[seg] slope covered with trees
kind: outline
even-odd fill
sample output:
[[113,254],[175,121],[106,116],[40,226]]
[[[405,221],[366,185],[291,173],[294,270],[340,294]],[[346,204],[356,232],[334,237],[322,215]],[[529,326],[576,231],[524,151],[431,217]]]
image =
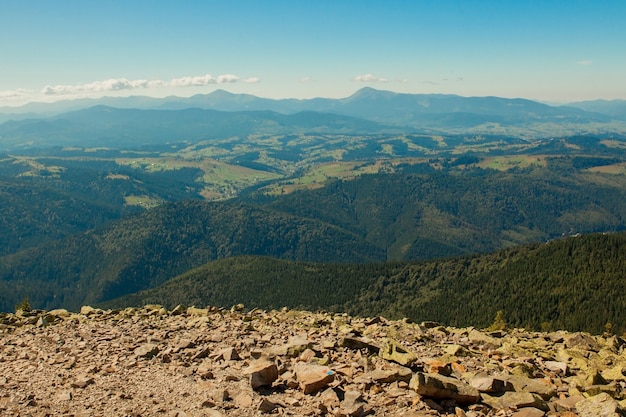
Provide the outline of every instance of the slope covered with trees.
[[545,240],[564,235],[623,229],[626,225],[626,206],[622,203],[626,197],[626,179],[622,176],[608,176],[575,170],[556,159],[547,168],[534,167],[514,172],[505,172],[475,168],[462,171],[446,170],[417,174],[367,175],[353,181],[339,181],[317,190],[294,193],[265,203],[273,209],[305,217],[318,219],[340,226],[360,235],[366,241],[385,248],[389,260],[425,259],[469,253],[486,252],[503,247]]
[[[22,246],[20,251],[0,257],[0,289],[4,295],[0,310],[9,310],[25,296],[29,296],[34,307],[76,307],[83,303],[95,303],[156,286],[175,276],[212,260],[241,255],[260,255],[292,260],[356,263],[379,261],[411,261],[489,252],[501,248],[580,233],[624,230],[626,215],[626,176],[574,169],[571,159],[550,159],[546,167],[536,166],[505,172],[474,167],[453,167],[436,171],[429,163],[422,172],[366,175],[351,181],[336,181],[323,188],[271,198],[267,196],[213,203],[194,200],[166,204],[96,229],[34,246]],[[147,187],[150,183],[138,182],[138,186]],[[586,160],[576,160],[585,167]]]
[[155,286],[174,276],[214,259],[230,257],[245,254],[264,255],[279,258],[328,262],[383,260],[383,251],[342,229],[314,220],[304,219],[235,202],[213,203],[187,201],[162,206],[103,228],[77,235],[0,258],[0,292],[7,295],[1,298],[0,311],[8,311],[26,295],[33,306],[49,308],[59,307],[76,308],[85,303],[93,303]]
[[109,307],[139,306],[148,303],[160,303],[172,308],[178,304],[199,306],[212,305],[227,307],[243,302],[248,308],[274,308],[287,307],[343,311],[366,316],[383,315],[390,318],[408,318],[418,321],[431,320],[454,326],[489,326],[499,310],[508,326],[542,330],[567,329],[602,333],[609,322],[615,332],[626,332],[626,282],[623,275],[626,270],[626,233],[585,235],[497,251],[489,254],[415,263],[335,264],[315,264],[254,257],[239,257],[211,262],[171,280],[159,287],[105,303]]

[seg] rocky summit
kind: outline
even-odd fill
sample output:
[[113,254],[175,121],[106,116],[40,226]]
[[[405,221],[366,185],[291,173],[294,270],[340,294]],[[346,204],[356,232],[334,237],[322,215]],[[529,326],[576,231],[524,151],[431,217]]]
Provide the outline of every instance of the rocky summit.
[[539,333],[515,329],[490,332],[473,328],[451,328],[432,323],[414,323],[377,318],[359,318],[341,314],[294,311],[244,311],[241,305],[231,309],[178,307],[171,311],[155,304],[138,309],[102,310],[84,306],[78,314],[64,310],[28,311],[0,315],[0,416],[189,416],[199,417],[279,415],[306,416],[434,416],[591,417],[624,415],[626,392],[626,355],[622,338],[565,332]]

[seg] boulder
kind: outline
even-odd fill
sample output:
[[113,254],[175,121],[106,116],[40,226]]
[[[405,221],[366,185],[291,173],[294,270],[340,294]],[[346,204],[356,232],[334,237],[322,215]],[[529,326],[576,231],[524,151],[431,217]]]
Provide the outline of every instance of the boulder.
[[257,389],[264,386],[271,386],[273,382],[278,379],[278,368],[275,362],[264,359],[260,359],[251,363],[249,367],[244,372],[250,376],[250,382],[252,389],[256,390]]
[[436,374],[428,374],[417,371],[412,378],[408,386],[420,395],[425,397],[443,400],[444,399],[450,399],[454,400],[460,404],[475,404],[481,399],[480,394],[477,389],[457,379]]

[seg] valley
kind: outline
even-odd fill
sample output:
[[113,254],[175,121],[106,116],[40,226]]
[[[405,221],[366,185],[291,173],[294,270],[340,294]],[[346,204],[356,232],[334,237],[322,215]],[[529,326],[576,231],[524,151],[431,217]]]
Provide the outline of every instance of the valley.
[[[176,303],[224,305],[240,300],[255,307],[329,308],[363,315],[380,314],[441,321],[456,325],[483,324],[493,316],[497,303],[484,299],[491,307],[454,313],[469,315],[471,322],[462,322],[429,308],[412,309],[407,306],[439,301],[436,294],[488,294],[508,306],[509,288],[498,295],[474,287],[454,290],[476,257],[489,266],[494,258],[533,253],[525,247],[583,234],[619,233],[626,229],[626,135],[609,127],[620,119],[596,115],[585,121],[587,132],[575,127],[572,135],[519,135],[512,126],[525,127],[528,134],[537,124],[536,116],[500,112],[501,101],[483,100],[479,120],[508,120],[508,133],[490,134],[471,126],[476,120],[457,110],[447,115],[464,124],[464,133],[400,125],[389,109],[374,117],[375,99],[413,99],[365,89],[350,99],[362,107],[341,104],[349,115],[314,113],[302,107],[299,113],[280,114],[269,108],[247,111],[212,109],[161,110],[112,108],[101,105],[41,119],[17,119],[0,125],[2,156],[0,160],[0,292],[0,310],[9,311],[25,297],[37,308],[79,308],[83,304],[170,303],[167,296],[178,293],[175,277],[222,262],[244,275],[232,276],[222,269],[220,294],[205,289],[202,279],[178,287],[186,289]],[[621,321],[621,316],[606,311],[591,322],[565,319],[565,309],[536,316],[524,313],[512,320],[516,325],[598,331],[606,321]],[[508,104],[547,112],[544,117],[584,117],[577,109],[549,109],[525,101]],[[302,303],[286,288],[295,283],[305,293],[327,294]],[[440,259],[451,259],[454,266],[441,266],[423,283],[416,278]],[[324,291],[305,282],[309,270],[323,271]],[[412,295],[393,289],[400,270],[422,283],[401,282]],[[496,268],[484,273],[485,281],[509,273]],[[518,288],[526,277],[510,275],[511,288]],[[240,288],[252,289],[266,298],[253,298]],[[604,123],[605,133],[594,133],[594,123]],[[460,280],[440,288],[450,275]],[[532,309],[531,296],[523,305]],[[274,270],[283,272],[268,281]],[[464,100],[451,97],[459,107]]]

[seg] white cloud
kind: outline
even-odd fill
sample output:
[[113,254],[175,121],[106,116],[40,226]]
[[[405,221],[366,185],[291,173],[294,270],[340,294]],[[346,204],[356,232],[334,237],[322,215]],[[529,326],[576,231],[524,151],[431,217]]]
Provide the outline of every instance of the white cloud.
[[225,83],[234,83],[238,81],[239,77],[235,75],[231,74],[226,74],[218,76],[216,80],[218,84]]
[[593,64],[594,63],[590,60],[583,60],[579,61],[576,61],[577,65],[585,66],[589,66]]
[[17,89],[15,90],[10,90],[0,91],[0,100],[10,101],[11,100],[19,100],[29,96],[32,92],[32,91],[24,89]]
[[305,76],[300,79],[301,82],[306,83],[312,82],[314,81],[312,77],[308,76]]
[[360,75],[353,78],[353,81],[362,82],[377,82],[384,83],[388,82],[388,80],[383,78],[380,78],[372,74],[367,73],[369,74]]
[[[225,74],[214,77],[208,73],[204,75],[176,78],[169,81],[157,80],[129,80],[124,78],[103,80],[90,83],[74,85],[60,85],[52,86],[48,85],[43,88],[41,93],[45,95],[68,95],[85,94],[103,92],[112,92],[125,90],[163,88],[168,87],[189,87],[204,86],[212,84],[234,83],[239,81],[239,77],[232,74]],[[258,82],[259,80],[256,76],[245,81],[246,82]]]
[[258,83],[262,80],[258,77],[250,77],[242,81],[245,83]]

